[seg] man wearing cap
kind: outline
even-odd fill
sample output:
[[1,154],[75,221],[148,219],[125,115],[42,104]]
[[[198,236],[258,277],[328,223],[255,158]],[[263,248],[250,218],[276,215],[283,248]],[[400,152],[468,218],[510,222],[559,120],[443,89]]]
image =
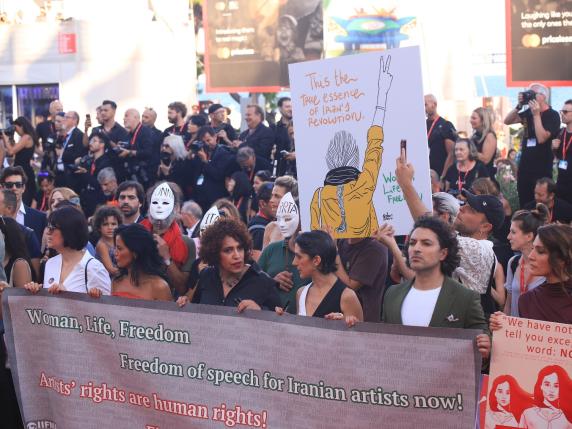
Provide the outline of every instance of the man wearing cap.
[[[521,155],[517,181],[517,186],[519,197],[519,202],[521,207],[534,199],[534,189],[537,179],[544,177],[552,177],[553,156],[552,149],[552,140],[557,138],[560,127],[560,116],[548,103],[549,92],[547,87],[538,83],[533,83],[525,93],[519,93],[517,106],[506,117],[503,123],[507,125],[522,123],[524,130],[521,147]],[[528,93],[534,94],[533,98],[526,105],[524,96]]]
[[222,143],[231,146],[233,141],[238,138],[236,131],[227,121],[227,111],[225,107],[220,104],[216,103],[211,105],[208,109],[209,118],[210,118],[211,127],[216,131],[218,143]]

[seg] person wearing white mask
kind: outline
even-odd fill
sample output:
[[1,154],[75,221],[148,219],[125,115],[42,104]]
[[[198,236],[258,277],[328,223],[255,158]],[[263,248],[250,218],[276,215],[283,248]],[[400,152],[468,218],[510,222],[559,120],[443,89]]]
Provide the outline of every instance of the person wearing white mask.
[[149,190],[147,197],[149,210],[148,217],[140,223],[153,234],[160,254],[167,267],[167,276],[170,284],[180,296],[186,292],[186,286],[193,263],[196,258],[196,250],[194,242],[191,238],[183,234],[176,220],[179,214],[182,193],[178,186],[171,182],[162,182],[157,184]]
[[270,244],[263,250],[258,262],[261,269],[273,278],[278,284],[282,308],[286,311],[295,314],[296,310],[295,300],[297,290],[308,283],[309,279],[301,279],[298,271],[292,262],[294,258],[294,244],[300,230],[300,218],[299,209],[292,195],[289,191],[280,201],[276,213],[277,224],[284,240],[274,242]]

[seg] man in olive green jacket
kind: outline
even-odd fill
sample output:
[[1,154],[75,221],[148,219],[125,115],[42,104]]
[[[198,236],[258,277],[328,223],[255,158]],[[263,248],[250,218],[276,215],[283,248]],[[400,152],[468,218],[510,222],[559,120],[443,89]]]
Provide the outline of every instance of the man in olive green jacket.
[[478,294],[464,287],[449,277],[459,263],[457,235],[450,226],[440,219],[433,217],[422,217],[415,224],[409,240],[407,255],[410,268],[415,272],[415,279],[390,287],[384,298],[382,322],[412,326],[439,327],[476,329],[485,333],[476,336],[477,346],[483,357],[488,358],[491,345],[488,334],[488,328]]

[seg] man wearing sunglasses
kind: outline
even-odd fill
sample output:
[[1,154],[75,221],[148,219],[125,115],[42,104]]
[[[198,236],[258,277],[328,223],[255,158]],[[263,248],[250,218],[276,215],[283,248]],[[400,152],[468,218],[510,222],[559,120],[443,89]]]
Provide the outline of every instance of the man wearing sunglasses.
[[23,169],[19,166],[9,167],[4,169],[0,177],[0,186],[4,189],[11,190],[17,196],[18,207],[16,217],[17,222],[33,230],[41,244],[42,239],[42,235],[47,222],[46,214],[25,205],[22,201],[22,197],[28,179]]
[[552,141],[552,147],[554,154],[558,161],[558,174],[556,195],[572,205],[572,149],[570,146],[572,142],[572,98],[565,102],[563,107],[560,111],[562,123],[566,126],[560,130],[557,138]]

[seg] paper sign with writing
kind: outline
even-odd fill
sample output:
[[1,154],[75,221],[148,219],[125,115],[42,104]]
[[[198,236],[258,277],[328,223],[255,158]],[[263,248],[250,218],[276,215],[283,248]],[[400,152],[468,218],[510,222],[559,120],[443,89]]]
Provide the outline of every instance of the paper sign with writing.
[[502,427],[513,428],[572,428],[572,325],[563,324],[504,316],[502,329],[493,334],[493,351],[489,381],[486,420],[486,428]]
[[419,51],[418,47],[411,47],[295,64],[289,66],[295,126],[295,133],[302,225],[304,230],[331,227],[336,237],[368,237],[382,223],[387,222],[393,225],[397,234],[408,234],[412,224],[412,219],[394,173],[401,142],[405,140],[408,161],[415,167],[415,187],[427,207],[431,206],[428,154]]

